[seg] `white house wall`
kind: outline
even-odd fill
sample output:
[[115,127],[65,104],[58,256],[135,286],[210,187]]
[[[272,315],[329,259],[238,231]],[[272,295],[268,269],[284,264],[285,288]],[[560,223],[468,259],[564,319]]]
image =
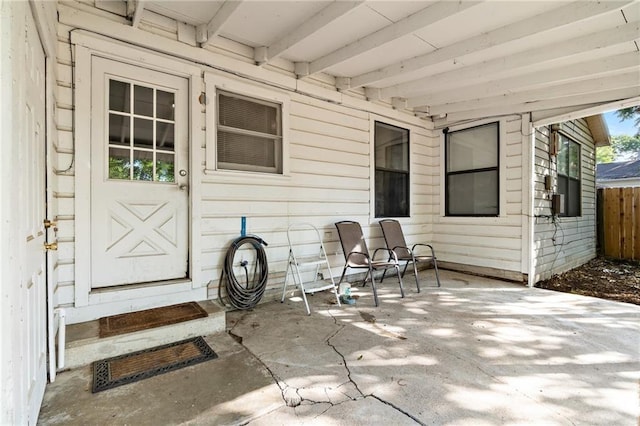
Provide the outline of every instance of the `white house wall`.
[[[441,155],[436,159],[436,175],[432,177],[440,184],[435,187],[433,211],[434,215],[433,234],[433,242],[437,250],[438,259],[444,260],[443,264],[460,269],[522,281],[524,272],[522,255],[527,233],[523,220],[525,193],[523,189],[522,179],[524,167],[527,156],[523,154],[523,144],[527,137],[522,131],[522,120],[520,115],[503,118],[488,119],[478,123],[469,123],[468,128],[483,123],[499,121],[500,133],[500,215],[496,217],[444,217],[444,148],[440,148]],[[431,143],[438,144],[443,143],[445,137],[439,131]]]
[[553,275],[560,273],[585,263],[596,256],[596,200],[595,177],[595,153],[594,142],[584,118],[562,123],[561,129],[581,145],[581,203],[582,215],[577,217],[552,217],[550,196],[551,192],[545,190],[544,175],[552,175],[554,188],[557,184],[557,176],[555,172],[555,157],[549,156],[549,126],[544,126],[536,129],[535,136],[535,220],[534,251],[535,282],[549,278]]
[[[323,238],[334,265],[334,274],[340,274],[342,258],[338,253],[338,240],[333,223],[340,220],[357,220],[362,224],[370,246],[375,247],[383,243],[377,222],[372,213],[373,171],[371,147],[373,143],[372,124],[376,119],[411,130],[411,218],[405,221],[408,242],[431,240],[432,200],[439,171],[435,168],[438,146],[429,122],[393,109],[387,104],[367,102],[359,92],[344,94],[330,88],[331,78],[322,75],[312,80],[297,80],[285,61],[275,64],[244,78],[203,64],[202,91],[211,90],[203,83],[210,78],[213,83],[222,78],[229,82],[232,92],[234,84],[289,98],[287,172],[284,176],[216,171],[214,165],[203,162],[198,176],[200,187],[198,198],[201,214],[199,241],[203,284],[209,284],[209,297],[215,299],[225,253],[231,241],[239,235],[241,216],[247,217],[247,232],[258,235],[268,242],[267,253],[270,271],[269,288],[280,288],[283,279],[288,251],[285,231],[290,223],[302,221],[311,222],[323,230]],[[106,27],[122,41],[157,51],[173,48],[171,41],[184,44],[182,58],[193,56],[194,63],[210,58],[189,41],[189,28],[161,16],[145,11],[138,30],[132,30],[124,19],[94,8],[89,3],[73,6],[60,5],[61,16],[58,28],[58,141],[55,147],[57,217],[59,225],[59,261],[55,264],[58,278],[57,303],[72,308],[75,299],[75,186],[73,115],[74,101],[72,92],[73,62],[70,33],[79,29],[100,32]],[[211,58],[218,58],[225,68],[238,74],[254,73],[252,52],[232,42],[226,41],[208,47]],[[204,106],[195,116],[204,131],[214,127]],[[211,147],[205,144],[197,157],[205,159]],[[182,42],[181,35],[187,34]]]

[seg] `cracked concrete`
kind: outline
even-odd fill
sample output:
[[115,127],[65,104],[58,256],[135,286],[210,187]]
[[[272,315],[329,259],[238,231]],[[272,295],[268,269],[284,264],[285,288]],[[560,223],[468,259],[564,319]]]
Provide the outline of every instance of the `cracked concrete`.
[[[87,368],[63,373],[48,387],[39,423],[43,424],[246,424],[254,426],[281,424],[363,425],[376,424],[500,425],[504,424],[631,425],[637,422],[640,332],[640,306],[524,287],[519,285],[442,270],[442,289],[424,286],[419,294],[408,284],[404,300],[393,283],[379,285],[380,307],[374,308],[370,288],[353,288],[359,297],[356,305],[337,307],[331,294],[321,293],[309,298],[313,314],[307,317],[300,297],[263,304],[250,311],[229,312],[227,318],[229,333],[205,338],[221,358],[94,395],[88,391],[90,376]],[[425,271],[422,283],[433,283],[432,271]]]

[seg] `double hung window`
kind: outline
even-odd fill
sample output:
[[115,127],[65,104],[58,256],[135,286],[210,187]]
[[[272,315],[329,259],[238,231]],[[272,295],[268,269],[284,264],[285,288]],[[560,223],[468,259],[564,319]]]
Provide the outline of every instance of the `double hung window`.
[[559,134],[560,147],[557,158],[558,184],[558,193],[564,196],[564,212],[560,216],[580,216],[581,212],[581,190],[580,171],[581,167],[580,158],[580,145],[562,134]]
[[283,170],[282,108],[281,104],[223,91],[217,91],[217,143],[216,148],[218,169],[250,171],[267,173],[282,174]]
[[499,216],[499,123],[495,122],[471,128],[446,133],[445,142],[446,183],[445,212],[446,216]]
[[376,121],[374,130],[375,158],[375,217],[409,217],[409,130]]

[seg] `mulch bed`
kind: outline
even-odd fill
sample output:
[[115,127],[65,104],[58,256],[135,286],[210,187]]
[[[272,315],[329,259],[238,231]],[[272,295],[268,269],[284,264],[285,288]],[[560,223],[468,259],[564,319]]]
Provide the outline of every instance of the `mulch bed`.
[[535,287],[558,291],[590,296],[640,305],[640,262],[599,257],[582,266],[537,283]]

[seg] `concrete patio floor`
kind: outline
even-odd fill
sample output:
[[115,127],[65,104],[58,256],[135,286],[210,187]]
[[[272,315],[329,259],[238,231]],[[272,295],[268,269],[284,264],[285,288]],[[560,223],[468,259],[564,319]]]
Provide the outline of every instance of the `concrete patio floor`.
[[401,299],[396,281],[388,278],[379,287],[380,307],[374,308],[370,287],[357,288],[357,305],[337,307],[331,293],[321,293],[309,298],[313,314],[307,317],[300,297],[261,304],[253,310],[227,313],[228,334],[208,335],[205,339],[219,355],[218,359],[96,394],[90,392],[91,374],[88,367],[63,372],[47,388],[39,422],[44,425],[63,424],[239,424],[262,425],[287,424],[424,424],[447,425],[579,424],[636,425],[638,421],[640,329],[640,306],[538,289],[516,284],[442,270],[442,288],[427,287],[434,282],[432,271],[423,271],[421,293],[416,293],[413,275],[405,278],[406,299]]

